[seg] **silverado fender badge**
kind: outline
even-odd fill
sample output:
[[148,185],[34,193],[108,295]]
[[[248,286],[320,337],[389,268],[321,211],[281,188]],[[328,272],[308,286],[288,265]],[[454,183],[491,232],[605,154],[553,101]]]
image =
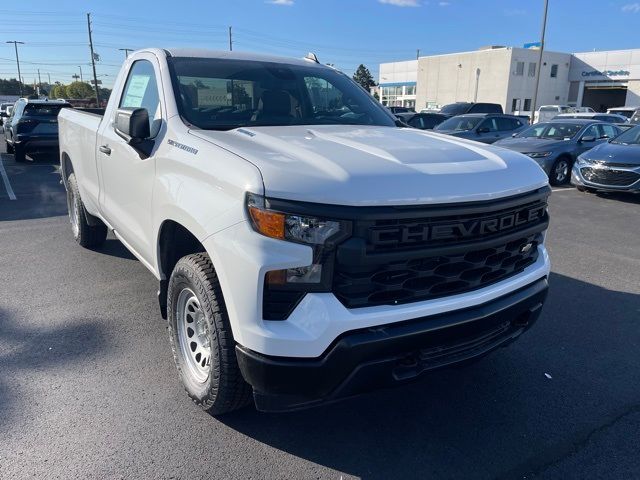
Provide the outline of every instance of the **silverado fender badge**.
[[177,142],[171,139],[168,139],[167,142],[170,145],[176,147],[189,153],[196,154],[197,154],[198,150],[197,149]]

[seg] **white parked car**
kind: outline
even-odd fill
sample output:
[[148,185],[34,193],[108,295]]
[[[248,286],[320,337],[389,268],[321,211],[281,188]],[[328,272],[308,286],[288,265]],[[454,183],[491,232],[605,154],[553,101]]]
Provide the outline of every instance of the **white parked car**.
[[[548,177],[536,163],[518,152],[399,126],[393,116],[347,76],[318,62],[230,52],[148,49],[131,54],[117,77],[104,116],[68,109],[60,113],[61,169],[68,196],[70,222],[75,240],[84,247],[98,248],[110,229],[158,280],[160,311],[167,319],[177,369],[190,397],[214,415],[234,410],[253,400],[259,409],[273,411],[302,408],[358,393],[376,386],[403,383],[427,371],[478,357],[515,339],[535,322],[545,299],[550,268],[543,237],[547,228]],[[91,266],[75,265],[89,279]]]
[[636,106],[634,107],[621,107],[611,108],[607,110],[607,114],[615,114],[624,116],[628,122],[640,108],[640,107]]
[[534,113],[534,123],[547,122],[551,120],[560,114],[574,112],[573,107],[566,105],[546,105],[541,107]]

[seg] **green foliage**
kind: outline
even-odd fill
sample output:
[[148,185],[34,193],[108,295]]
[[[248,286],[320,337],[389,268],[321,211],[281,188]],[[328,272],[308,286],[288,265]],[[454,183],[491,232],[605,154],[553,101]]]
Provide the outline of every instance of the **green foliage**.
[[[19,83],[17,79],[13,78],[14,79],[0,79],[0,94],[5,95],[20,95],[20,87]],[[24,97],[34,94],[34,88],[27,84],[23,84],[22,89],[22,93]]]
[[55,99],[60,98],[66,98],[66,89],[65,85],[61,84],[57,84],[52,87],[49,93],[49,98]]
[[73,99],[84,99],[91,98],[95,95],[94,90],[90,84],[83,82],[76,81],[66,86],[65,89],[66,95],[62,98]]
[[376,83],[367,67],[362,64],[360,64],[353,76],[353,80],[360,84],[364,88],[369,92],[369,88],[376,85]]

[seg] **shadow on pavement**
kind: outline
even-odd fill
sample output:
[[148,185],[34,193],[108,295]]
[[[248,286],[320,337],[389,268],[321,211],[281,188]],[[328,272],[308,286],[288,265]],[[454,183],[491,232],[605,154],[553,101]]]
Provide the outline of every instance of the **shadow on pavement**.
[[112,238],[108,238],[103,245],[94,250],[100,253],[107,255],[124,259],[133,260],[138,260],[118,239]]
[[[0,429],[7,427],[16,412],[12,412],[12,403],[25,404],[21,385],[25,378],[34,378],[28,374],[34,371],[52,372],[59,368],[75,364],[84,364],[99,353],[103,353],[108,347],[108,341],[104,326],[100,321],[84,320],[56,328],[28,327],[21,325],[19,318],[10,312],[0,308]],[[37,403],[38,398],[33,398],[28,403]]]
[[[625,358],[635,358],[640,340],[640,295],[613,291],[558,274],[552,274],[550,295],[539,322],[518,341],[470,367],[435,372],[412,385],[375,393],[317,409],[285,414],[262,414],[249,409],[219,418],[224,424],[252,438],[297,457],[366,479],[413,478],[521,478],[570,453],[605,421],[606,414],[598,409],[599,398],[618,394],[620,403],[624,405],[623,390],[630,390],[636,400],[640,398],[640,374],[636,366],[619,363]],[[545,377],[547,371],[554,371],[554,381]],[[540,388],[545,392],[540,403]],[[615,377],[609,372],[616,368]]]

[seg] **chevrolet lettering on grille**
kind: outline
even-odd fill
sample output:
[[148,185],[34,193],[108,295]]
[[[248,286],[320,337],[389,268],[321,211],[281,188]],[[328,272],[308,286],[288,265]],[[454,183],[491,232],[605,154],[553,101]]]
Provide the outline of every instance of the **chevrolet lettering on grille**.
[[455,222],[428,222],[380,227],[376,227],[370,231],[371,241],[379,246],[405,245],[423,243],[431,241],[463,240],[482,237],[503,232],[521,227],[527,224],[538,222],[544,218],[546,205],[537,205],[533,207],[522,209],[494,217],[479,219],[472,219]]

